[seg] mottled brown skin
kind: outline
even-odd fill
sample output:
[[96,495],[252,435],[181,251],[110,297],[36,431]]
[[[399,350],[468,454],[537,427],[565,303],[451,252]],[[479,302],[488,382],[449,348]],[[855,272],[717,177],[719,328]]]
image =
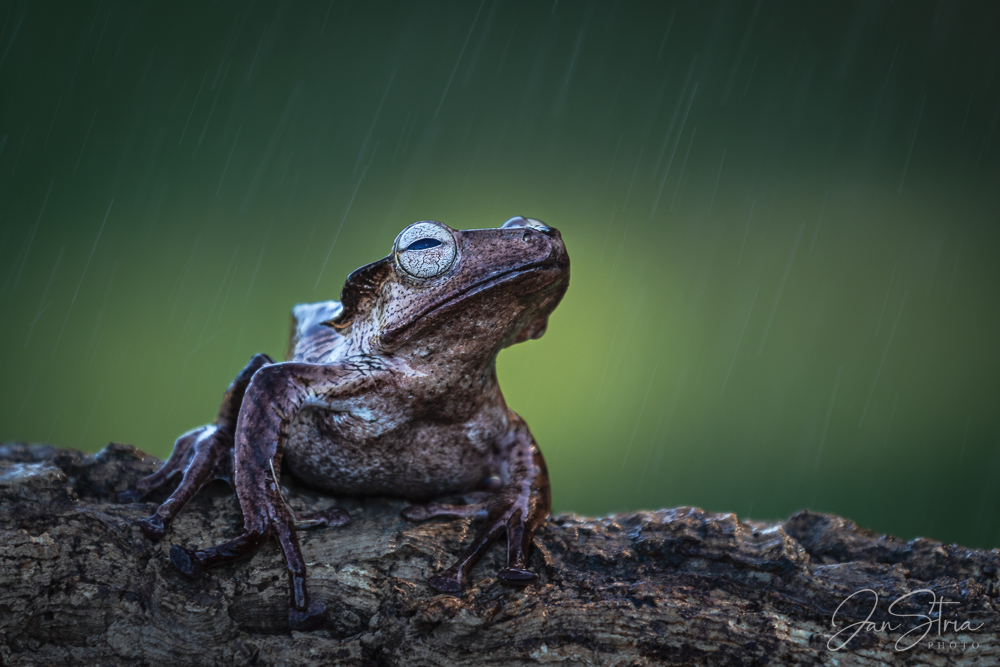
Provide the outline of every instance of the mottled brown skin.
[[[161,539],[171,522],[199,489],[216,478],[234,485],[244,517],[245,533],[227,543],[198,551],[173,545],[170,560],[187,576],[250,554],[272,536],[278,542],[288,568],[291,591],[290,628],[311,629],[320,624],[326,606],[307,595],[305,562],[294,531],[298,528],[343,525],[351,518],[337,507],[311,516],[296,516],[283,500],[278,475],[283,468],[308,485],[342,495],[394,495],[429,504],[410,505],[402,515],[416,521],[441,516],[486,516],[481,532],[452,566],[430,578],[429,586],[441,592],[460,593],[471,569],[502,532],[507,532],[507,567],[498,573],[501,583],[522,587],[538,579],[525,565],[534,532],[550,513],[550,488],[544,460],[525,422],[507,407],[496,379],[495,360],[502,347],[543,335],[548,317],[569,286],[569,260],[559,232],[537,221],[518,217],[495,229],[457,231],[431,220],[412,224],[397,237],[392,254],[349,275],[340,301],[295,306],[288,362],[278,363],[258,353],[229,386],[215,422],[180,436],[165,466],[120,496],[122,502],[136,501],[182,475],[177,489],[141,526],[150,539]],[[463,504],[445,504],[449,496]]]

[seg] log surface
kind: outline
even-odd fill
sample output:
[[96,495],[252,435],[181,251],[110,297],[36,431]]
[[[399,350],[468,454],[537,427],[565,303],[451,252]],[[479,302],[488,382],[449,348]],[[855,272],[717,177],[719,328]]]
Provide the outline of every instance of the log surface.
[[[497,544],[471,575],[469,591],[458,597],[435,593],[425,579],[457,556],[475,528],[468,519],[414,524],[399,518],[404,502],[391,499],[337,500],[354,518],[346,527],[299,532],[309,569],[310,593],[328,606],[326,624],[312,633],[287,631],[288,583],[278,549],[272,541],[249,558],[190,581],[173,569],[168,558],[170,544],[205,547],[238,535],[243,525],[235,497],[224,484],[204,489],[178,518],[162,543],[150,542],[137,523],[155,510],[156,502],[115,505],[113,496],[156,468],[160,462],[127,445],[111,445],[95,456],[44,446],[0,445],[0,665],[321,665],[511,665],[557,663],[615,665],[1000,665],[1000,550],[973,550],[925,539],[907,541],[862,529],[838,516],[801,511],[783,522],[757,522],[689,507],[594,518],[553,516],[538,535],[530,566],[542,575],[538,585],[522,590],[504,588],[495,581],[505,550]],[[291,487],[288,501],[299,510],[329,507],[332,498]]]

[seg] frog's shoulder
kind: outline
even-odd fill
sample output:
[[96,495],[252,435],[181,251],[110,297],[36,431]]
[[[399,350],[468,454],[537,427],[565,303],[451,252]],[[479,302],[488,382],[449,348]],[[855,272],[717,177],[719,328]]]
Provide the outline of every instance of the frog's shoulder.
[[343,310],[342,304],[337,301],[324,301],[316,303],[306,303],[296,304],[292,309],[293,324],[297,327],[297,331],[303,331],[311,327],[318,325],[335,317]]
[[326,301],[318,303],[296,304],[292,310],[292,324],[287,356],[289,360],[302,361],[312,363],[327,363],[337,357],[338,351],[345,338],[335,330],[324,323],[338,316],[343,310],[342,303],[335,301]]

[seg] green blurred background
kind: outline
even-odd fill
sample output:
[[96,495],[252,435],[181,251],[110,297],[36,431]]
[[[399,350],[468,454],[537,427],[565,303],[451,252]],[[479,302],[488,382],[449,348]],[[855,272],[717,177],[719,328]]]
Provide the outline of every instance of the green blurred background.
[[336,298],[349,270],[385,255],[398,231],[416,219],[438,219],[458,228],[496,226],[514,214],[536,217],[562,230],[573,261],[573,282],[545,337],[502,353],[498,368],[508,401],[531,424],[552,472],[555,510],[587,513],[691,505],[757,518],[779,518],[804,507],[841,514],[877,530],[986,547],[1000,547],[1000,141],[1000,4],[837,2],[471,2],[448,3],[8,2],[0,4],[0,351],[0,440],[47,442],[94,451],[111,441],[130,443],[164,458],[178,433],[211,420],[225,386],[255,352],[284,353],[292,304]]

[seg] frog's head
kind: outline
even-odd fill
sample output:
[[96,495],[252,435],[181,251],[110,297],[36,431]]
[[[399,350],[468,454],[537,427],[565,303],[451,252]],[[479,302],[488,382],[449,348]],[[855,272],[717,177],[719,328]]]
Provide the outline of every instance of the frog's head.
[[459,356],[494,355],[500,348],[543,335],[549,316],[564,295],[569,282],[569,258],[559,232],[533,219],[514,217],[498,228],[458,231],[436,221],[421,221],[408,226],[396,237],[391,255],[351,273],[341,294],[342,312],[327,324],[344,333],[366,341],[365,346],[387,352],[413,350],[423,357],[446,349]]

